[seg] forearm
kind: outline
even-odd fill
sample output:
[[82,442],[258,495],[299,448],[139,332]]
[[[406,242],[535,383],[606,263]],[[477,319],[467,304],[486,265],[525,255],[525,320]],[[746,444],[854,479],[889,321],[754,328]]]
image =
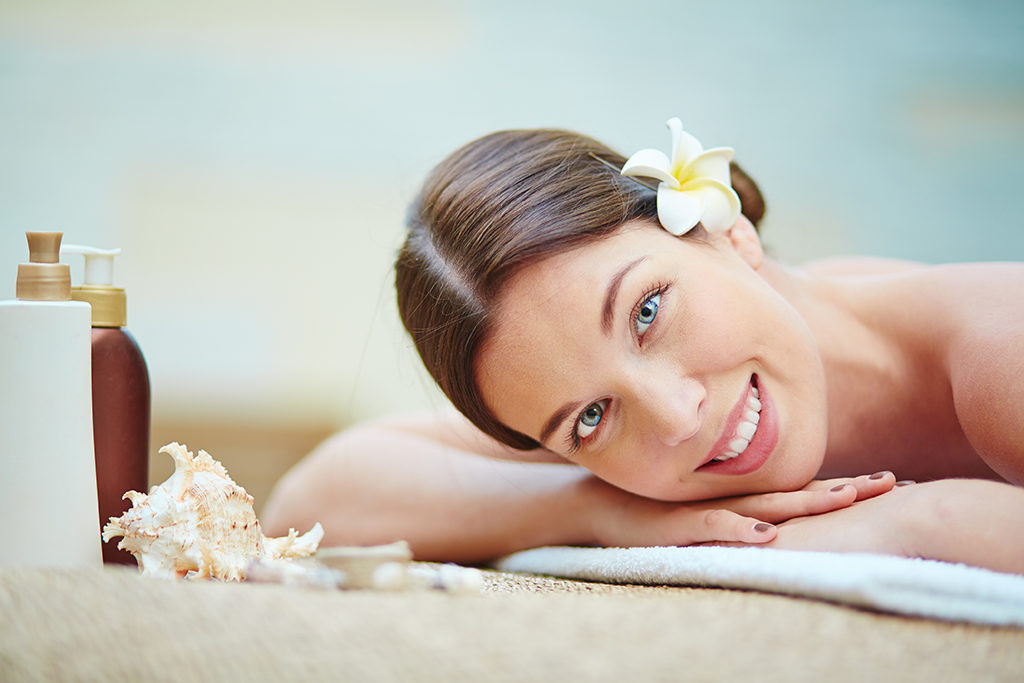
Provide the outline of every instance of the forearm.
[[403,539],[409,542],[417,559],[474,562],[533,546],[592,542],[583,523],[587,516],[583,511],[586,488],[577,484],[592,475],[572,465],[509,462],[479,456],[413,433],[391,430],[371,425],[344,432],[325,442],[280,481],[263,510],[262,518],[267,534],[286,534],[288,527],[307,528],[319,520],[326,531],[323,545],[371,545]]
[[1024,522],[1024,489],[993,481],[951,479],[900,487],[888,493],[827,514],[799,518],[780,525],[777,538],[769,545],[775,548],[837,552],[871,552],[958,562],[1007,572],[1024,573],[1024,539],[1018,531]]
[[920,485],[920,502],[908,501],[918,510],[909,526],[906,544],[907,554],[980,566],[1004,572],[1024,573],[1024,536],[1020,531],[1024,523],[1024,488],[987,480],[943,480]]

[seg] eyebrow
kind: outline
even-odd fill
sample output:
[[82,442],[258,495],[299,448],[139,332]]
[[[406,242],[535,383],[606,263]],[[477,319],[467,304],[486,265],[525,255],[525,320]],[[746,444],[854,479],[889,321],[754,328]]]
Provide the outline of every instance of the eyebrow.
[[539,441],[542,445],[546,443],[556,429],[574,410],[576,402],[570,402],[565,404],[554,414],[549,419],[545,424],[541,432]]
[[648,257],[643,256],[627,264],[613,275],[609,283],[606,293],[602,309],[601,324],[602,331],[607,337],[611,332],[614,314],[614,308],[621,285],[626,275],[634,268]]
[[[618,294],[624,279],[630,271],[644,261],[648,257],[642,256],[625,265],[613,275],[609,282],[602,307],[601,328],[605,335],[610,335],[614,316],[614,309]],[[553,414],[544,425],[540,433],[539,442],[544,445],[560,424],[565,421],[574,410],[577,402],[568,402]]]

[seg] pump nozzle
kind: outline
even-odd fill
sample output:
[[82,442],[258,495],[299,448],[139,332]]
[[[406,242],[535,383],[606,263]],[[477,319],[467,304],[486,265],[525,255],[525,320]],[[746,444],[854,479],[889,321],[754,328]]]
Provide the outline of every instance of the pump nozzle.
[[114,257],[121,253],[121,249],[102,249],[81,245],[68,244],[61,247],[61,253],[80,254],[84,256],[84,265],[83,284],[71,287],[71,297],[75,300],[88,302],[92,307],[92,327],[123,327],[126,322],[126,298],[124,289],[113,286],[113,271]]
[[68,244],[60,248],[61,253],[78,254],[84,255],[84,270],[83,285],[100,285],[113,286],[113,273],[114,257],[120,254],[121,250],[117,248],[113,249],[101,249],[82,245]]
[[29,248],[30,258],[28,263],[19,264],[16,285],[16,296],[18,300],[66,301],[71,299],[70,272],[68,265],[57,262],[62,233],[58,232],[26,232]]

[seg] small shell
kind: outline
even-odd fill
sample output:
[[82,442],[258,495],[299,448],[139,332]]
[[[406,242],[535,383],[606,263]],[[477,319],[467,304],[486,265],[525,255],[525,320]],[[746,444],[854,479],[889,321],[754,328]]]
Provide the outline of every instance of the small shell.
[[194,571],[199,578],[211,577],[229,580],[244,580],[246,568],[251,560],[271,560],[309,556],[315,551],[324,533],[319,523],[303,536],[298,536],[293,529],[285,538],[265,538],[255,514],[252,497],[232,480],[223,466],[203,450],[195,457],[182,445],[172,442],[159,450],[174,459],[175,471],[165,482],[152,488],[148,494],[128,490],[123,497],[132,501],[132,507],[119,518],[111,518],[103,530],[103,541],[122,535],[118,548],[127,550],[135,556],[144,575],[177,578]]

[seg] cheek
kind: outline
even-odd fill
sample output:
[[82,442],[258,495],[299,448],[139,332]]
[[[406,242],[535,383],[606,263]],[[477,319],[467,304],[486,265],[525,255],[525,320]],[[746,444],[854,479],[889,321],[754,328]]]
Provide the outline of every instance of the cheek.
[[816,475],[822,464],[827,445],[828,427],[828,410],[824,366],[814,337],[802,316],[789,303],[773,290],[765,288],[751,288],[744,292],[736,291],[731,294],[733,302],[743,302],[728,311],[717,333],[718,348],[709,350],[723,366],[748,359],[754,362],[771,388],[780,420],[781,431],[778,455],[773,468],[765,473],[772,480],[765,483],[766,490],[788,490],[802,487]]
[[792,322],[770,294],[744,287],[735,287],[728,290],[694,292],[683,305],[683,314],[680,318],[680,325],[672,332],[679,343],[679,350],[704,372],[712,372],[732,367],[738,363],[769,354],[770,350],[791,342],[789,326]]
[[797,489],[805,485],[817,475],[823,464],[828,438],[828,418],[824,377],[809,373],[799,381],[795,389],[787,393],[791,400],[779,406],[780,421],[784,437],[780,439],[776,471],[774,473],[774,488],[785,490]]
[[802,320],[788,328],[790,333],[777,341],[784,351],[765,361],[779,395],[777,403],[782,429],[781,449],[778,469],[775,474],[777,489],[798,489],[815,477],[823,463],[828,437],[828,414],[827,391],[824,367],[815,340]]

